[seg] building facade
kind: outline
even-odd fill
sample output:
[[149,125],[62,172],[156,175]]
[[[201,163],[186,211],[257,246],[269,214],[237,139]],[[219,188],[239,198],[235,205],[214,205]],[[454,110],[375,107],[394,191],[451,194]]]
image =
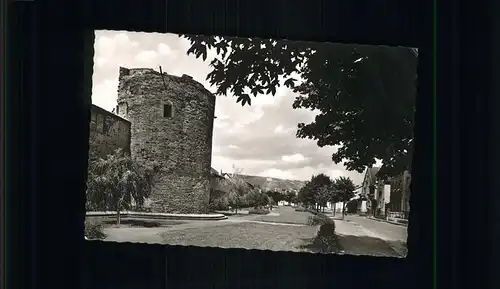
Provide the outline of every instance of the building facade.
[[106,155],[114,153],[118,148],[130,154],[130,131],[131,123],[115,114],[105,110],[97,106],[93,105],[91,107],[91,112],[89,136],[89,154],[90,158],[101,157],[105,157]]

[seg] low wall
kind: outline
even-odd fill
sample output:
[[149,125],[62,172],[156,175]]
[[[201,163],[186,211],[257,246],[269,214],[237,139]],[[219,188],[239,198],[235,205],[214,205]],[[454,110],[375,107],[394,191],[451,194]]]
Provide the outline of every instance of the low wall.
[[[220,214],[175,214],[159,213],[137,212],[128,211],[120,212],[121,219],[122,218],[153,219],[174,220],[222,220],[227,219],[227,216]],[[112,211],[102,212],[98,212],[95,211],[91,212],[87,212],[86,215],[87,218],[111,218],[116,217],[117,213]]]

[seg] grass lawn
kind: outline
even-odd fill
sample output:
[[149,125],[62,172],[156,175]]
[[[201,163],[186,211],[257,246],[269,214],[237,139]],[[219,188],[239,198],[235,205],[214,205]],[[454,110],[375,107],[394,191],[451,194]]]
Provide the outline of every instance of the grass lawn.
[[308,212],[299,212],[294,210],[296,209],[289,207],[279,207],[272,211],[279,214],[279,216],[267,215],[260,216],[255,219],[256,221],[271,222],[280,223],[303,224],[307,224],[309,217],[314,215]]
[[176,245],[233,248],[241,248],[280,251],[309,251],[305,248],[315,236],[318,226],[309,226],[299,227],[295,226],[273,225],[258,223],[240,223],[238,224],[230,224],[222,226],[212,227],[193,228],[181,230],[170,231],[160,234],[166,244]]

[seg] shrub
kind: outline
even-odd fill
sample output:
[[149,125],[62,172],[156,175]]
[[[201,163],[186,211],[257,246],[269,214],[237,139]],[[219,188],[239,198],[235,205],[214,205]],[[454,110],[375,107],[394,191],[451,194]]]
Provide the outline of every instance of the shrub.
[[314,243],[321,253],[335,253],[340,251],[340,245],[337,237],[335,234],[335,223],[330,223],[321,225],[317,233]]
[[87,220],[85,220],[85,225],[84,236],[89,239],[96,239],[101,240],[105,238],[106,236],[103,231],[102,226],[101,224]]
[[308,224],[312,226],[329,224],[333,224],[333,228],[335,226],[334,223],[334,221],[327,216],[321,213],[318,213],[314,215],[309,217],[308,220]]
[[315,240],[316,245],[320,252],[325,253],[337,253],[340,249],[340,245],[337,237],[335,233],[335,222],[329,218],[325,215],[320,213],[314,216],[313,217],[315,221],[320,225],[320,227],[317,233]]
[[249,214],[253,214],[264,215],[269,213],[271,211],[264,209],[260,209],[262,208],[256,209],[255,208],[250,210],[249,209]]
[[235,192],[230,192],[227,198],[228,203],[227,203],[231,208],[232,209],[236,211],[236,214],[240,208],[244,207],[246,202],[244,197],[239,195]]
[[333,221],[330,223],[321,224],[320,228],[318,232],[318,236],[325,237],[331,236],[335,234],[335,224]]
[[216,198],[211,200],[209,204],[209,209],[213,211],[216,210],[228,210],[228,204],[227,199],[223,198],[225,197],[219,197],[221,198]]
[[264,193],[254,190],[247,195],[247,200],[249,205],[255,208],[255,209],[260,208],[269,204],[269,197]]

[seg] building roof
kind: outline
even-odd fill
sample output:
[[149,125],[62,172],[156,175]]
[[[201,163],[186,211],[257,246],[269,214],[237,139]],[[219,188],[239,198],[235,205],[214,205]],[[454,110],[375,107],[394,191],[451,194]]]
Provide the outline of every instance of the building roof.
[[113,112],[111,112],[105,109],[94,104],[91,104],[91,111],[93,112],[97,112],[107,116],[113,117],[120,120],[121,121],[130,124],[130,121],[120,116]]
[[225,177],[223,176],[220,174],[219,173],[219,172],[212,167],[211,168],[211,175],[216,177],[223,178]]

